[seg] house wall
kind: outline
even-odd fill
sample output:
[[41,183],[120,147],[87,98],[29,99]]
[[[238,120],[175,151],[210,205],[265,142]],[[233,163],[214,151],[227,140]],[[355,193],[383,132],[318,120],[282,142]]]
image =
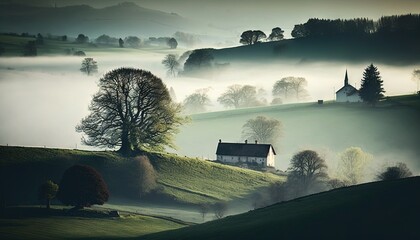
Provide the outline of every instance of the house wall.
[[[217,160],[226,163],[255,163],[262,164],[265,166],[267,166],[267,158],[255,157],[237,156],[219,155],[217,155]],[[273,161],[274,163],[274,160]]]
[[354,94],[349,96],[347,94],[347,89],[343,89],[342,91],[336,93],[336,102],[363,102],[358,94]]
[[267,158],[266,166],[274,167],[275,165],[275,157],[273,149],[270,146],[270,148]]

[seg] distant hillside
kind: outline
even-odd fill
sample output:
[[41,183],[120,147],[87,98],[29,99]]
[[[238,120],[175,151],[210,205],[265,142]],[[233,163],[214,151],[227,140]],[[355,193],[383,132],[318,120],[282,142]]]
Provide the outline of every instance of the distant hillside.
[[92,38],[95,38],[100,35],[105,34],[121,37],[131,35],[135,35],[143,37],[156,36],[171,36],[177,31],[189,31],[198,27],[192,22],[174,13],[167,13],[151,9],[143,8],[133,3],[122,3],[117,5],[98,9],[85,5],[61,7],[43,7],[13,4],[8,4],[0,5],[0,32],[15,32],[20,33],[24,32],[45,34],[50,33],[60,35],[77,36],[80,32]]
[[[181,127],[181,131],[176,138],[176,143],[180,150],[180,154],[192,156],[208,156],[214,159],[218,140],[227,141],[243,141],[241,137],[242,127],[247,120],[260,115],[274,118],[282,122],[282,135],[279,140],[279,144],[275,146],[276,154],[276,168],[286,170],[293,154],[302,149],[314,149],[325,155],[326,160],[334,164],[337,159],[337,154],[352,146],[360,147],[365,151],[373,154],[374,161],[379,167],[390,162],[405,161],[415,173],[420,171],[420,150],[418,143],[418,134],[420,127],[418,120],[420,116],[420,95],[408,95],[391,97],[379,104],[374,108],[363,103],[348,104],[344,103],[329,102],[319,105],[315,102],[310,103],[275,105],[270,106],[238,109],[192,115],[192,123]],[[371,169],[374,174],[378,169]]]
[[420,213],[420,177],[411,178],[385,182],[377,182],[334,190],[301,198],[286,202],[280,203],[261,209],[211,222],[170,231],[154,234],[140,238],[153,240],[164,239],[199,239],[203,240],[218,239],[356,239],[420,239],[420,234],[418,227],[420,223],[419,217]]
[[[136,175],[130,167],[130,159],[124,158],[113,152],[96,152],[72,150],[20,147],[12,147],[0,146],[0,166],[2,194],[6,191],[6,201],[7,205],[16,204],[31,204],[38,203],[37,196],[37,189],[42,182],[50,179],[59,183],[64,172],[67,168],[75,164],[84,164],[92,166],[103,175],[110,189],[111,197],[135,199],[139,200],[139,196],[134,196],[136,183],[140,180],[135,178]],[[212,203],[220,201],[227,201],[244,197],[259,188],[268,186],[272,182],[285,180],[275,175],[237,168],[201,160],[167,154],[149,153],[148,156],[158,175],[157,181],[159,192],[149,198],[155,197],[154,202],[160,200],[175,203],[195,204],[204,203]]]
[[285,61],[293,61],[299,63],[322,61],[340,61],[349,63],[356,62],[367,62],[384,63],[392,65],[415,64],[420,63],[420,46],[416,38],[397,37],[387,38],[376,36],[350,37],[318,37],[295,39],[289,39],[280,41],[259,43],[254,45],[250,45],[231,48],[213,50],[212,53],[216,62],[222,63],[247,62],[251,62],[255,61],[262,62]]

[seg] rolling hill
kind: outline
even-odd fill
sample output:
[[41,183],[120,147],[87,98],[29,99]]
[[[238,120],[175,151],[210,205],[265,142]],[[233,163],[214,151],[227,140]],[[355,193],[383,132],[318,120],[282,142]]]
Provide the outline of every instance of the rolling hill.
[[[26,204],[37,204],[37,188],[44,181],[50,179],[59,184],[62,175],[67,168],[75,164],[84,164],[92,166],[102,174],[110,190],[111,198],[123,198],[140,201],[135,184],[140,180],[135,178],[136,174],[132,169],[131,160],[112,152],[96,152],[73,150],[0,146],[0,164],[2,191],[9,193],[4,196],[7,205]],[[157,192],[148,199],[154,202],[173,203],[192,205],[203,203],[210,204],[221,201],[228,201],[243,198],[259,188],[265,187],[274,182],[284,180],[284,178],[272,174],[264,173],[228,166],[197,159],[182,157],[173,154],[155,153],[146,153],[157,173]]]
[[281,41],[265,42],[249,45],[230,48],[215,49],[211,50],[215,62],[220,63],[256,62],[267,63],[278,61],[290,61],[298,63],[307,63],[321,61],[338,61],[347,63],[368,62],[383,63],[393,65],[418,64],[420,61],[420,47],[417,43],[415,36],[411,37],[395,36],[390,37],[374,36],[351,37],[347,36],[343,37],[315,37],[296,39],[286,39]]
[[201,239],[205,240],[216,239],[418,239],[420,235],[418,228],[420,221],[418,217],[420,213],[420,176],[392,181],[377,182],[347,187],[304,197],[289,201],[280,203],[238,215],[227,217],[223,219],[198,225],[183,228],[175,230],[148,235],[140,239],[156,240],[161,239]]
[[[325,157],[330,168],[334,168],[337,158],[337,154],[349,147],[360,147],[365,151],[373,155],[374,161],[371,170],[373,174],[386,164],[401,161],[406,162],[414,172],[420,172],[420,162],[418,158],[420,151],[417,140],[420,129],[418,122],[420,118],[420,97],[415,95],[389,97],[374,108],[363,103],[353,104],[326,102],[322,105],[315,103],[288,104],[230,110],[192,115],[192,123],[181,127],[175,143],[180,147],[180,154],[191,156],[205,156],[211,159],[215,157],[216,146],[219,139],[226,142],[242,142],[241,133],[243,124],[249,119],[261,115],[277,119],[282,122],[283,133],[275,147],[277,153],[276,160],[276,168],[286,170],[293,154],[300,150],[311,149],[318,151]],[[194,142],[189,141],[194,138]]]
[[97,9],[87,5],[78,5],[62,7],[56,7],[36,6],[17,4],[2,4],[0,10],[0,32],[13,32],[20,33],[24,32],[45,34],[50,33],[60,35],[77,36],[80,32],[92,38],[105,34],[123,37],[131,35],[135,35],[143,37],[156,36],[171,36],[177,31],[190,31],[199,27],[195,23],[174,13],[168,13],[151,9],[143,8],[133,3],[126,2],[116,5]]

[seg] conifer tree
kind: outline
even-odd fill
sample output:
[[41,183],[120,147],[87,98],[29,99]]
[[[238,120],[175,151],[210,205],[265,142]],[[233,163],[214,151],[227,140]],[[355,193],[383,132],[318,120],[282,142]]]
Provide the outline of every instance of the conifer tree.
[[365,70],[363,74],[363,78],[361,83],[361,87],[359,93],[359,94],[363,101],[368,103],[372,105],[374,105],[385,96],[382,94],[385,92],[383,86],[383,81],[377,68],[377,67],[372,64],[365,69]]

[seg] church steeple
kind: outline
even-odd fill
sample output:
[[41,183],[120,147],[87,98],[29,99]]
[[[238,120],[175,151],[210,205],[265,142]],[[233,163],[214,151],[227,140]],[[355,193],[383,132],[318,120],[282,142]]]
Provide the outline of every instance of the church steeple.
[[348,79],[347,68],[346,70],[344,82],[344,86],[347,86],[348,84]]

